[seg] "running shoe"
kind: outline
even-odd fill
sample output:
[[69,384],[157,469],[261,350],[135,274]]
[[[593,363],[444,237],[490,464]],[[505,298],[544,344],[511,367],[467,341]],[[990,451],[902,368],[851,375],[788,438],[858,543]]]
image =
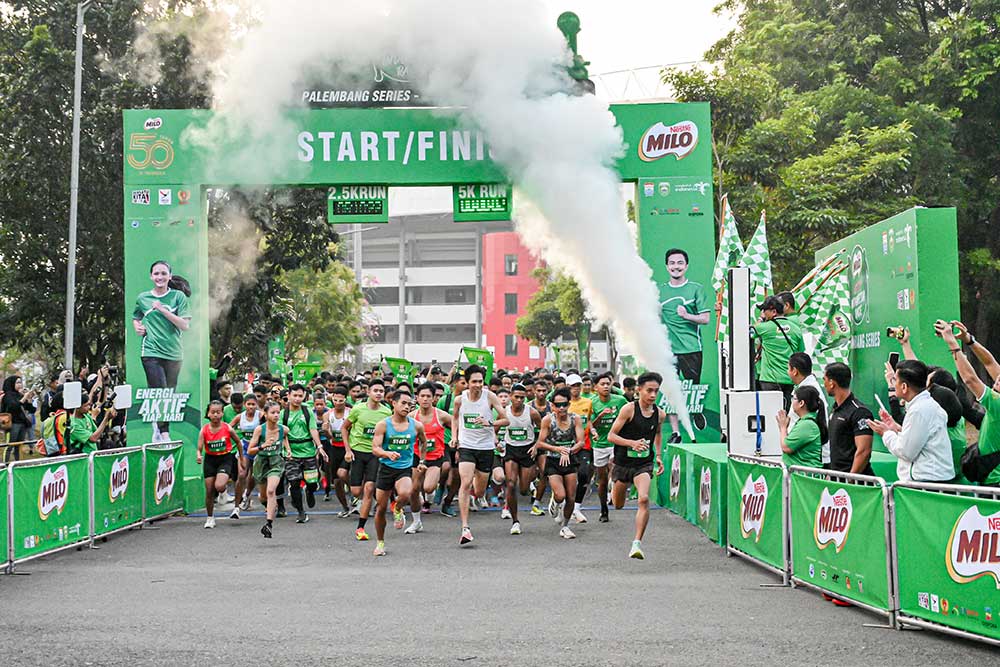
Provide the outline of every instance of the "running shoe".
[[428,502],[424,502],[422,505],[421,509],[421,513],[423,514],[427,514],[431,513],[431,504]]
[[644,560],[644,554],[641,548],[641,542],[638,540],[633,540],[631,548],[629,554],[629,558]]
[[377,541],[376,546],[373,551],[373,556],[382,556],[387,555],[384,546],[384,541]]
[[599,518],[599,522],[604,523],[608,523],[609,521],[609,515],[607,511],[605,511],[600,514]]
[[507,506],[504,506],[501,511],[500,517],[505,520],[511,518],[511,513]]
[[574,539],[576,536],[571,530],[568,526],[563,526],[560,530],[559,534],[562,538],[567,539]]
[[363,527],[358,527],[355,532],[355,536],[357,541],[369,541],[369,536]]
[[234,505],[234,507],[229,517],[231,519],[240,519],[240,508],[238,505]]
[[347,508],[342,510],[336,515],[340,518],[347,518],[352,512],[352,508]]
[[405,534],[414,534],[422,532],[423,528],[422,521],[419,517],[411,523],[404,531]]
[[214,529],[216,526],[216,521],[214,516],[208,516],[203,528],[208,529]]
[[530,511],[531,516],[543,516],[545,513],[538,501],[533,501]]
[[442,505],[440,509],[440,514],[452,518],[456,518],[457,514],[451,506],[447,505]]
[[327,491],[324,496],[324,502],[329,502],[331,497],[329,491]]
[[304,512],[299,512],[299,513],[296,519],[296,523],[302,524],[307,523],[309,519],[308,515]]
[[404,511],[401,507],[395,506],[394,502],[393,512],[394,522],[394,528],[398,530],[403,528],[405,524],[405,516]]
[[511,535],[521,535],[522,533],[521,526],[519,522],[514,522],[511,527],[510,532]]
[[548,507],[548,512],[550,516],[555,517],[557,514],[557,504],[553,496],[550,500]]
[[306,503],[309,508],[315,508],[315,495],[307,486],[306,491]]
[[668,443],[674,444],[682,442],[681,435],[679,432],[673,432],[668,439]]
[[575,506],[573,511],[572,518],[575,522],[580,524],[589,522],[587,518],[582,512],[579,508],[579,506]]
[[460,539],[460,545],[465,545],[471,543],[474,539],[472,534],[470,528],[466,526],[463,528]]
[[279,518],[283,518],[287,517],[287,511],[282,507],[277,510],[276,515]]
[[241,504],[240,509],[244,511],[249,511],[251,507],[251,498],[249,494],[245,496],[245,498]]
[[444,496],[444,489],[439,486],[434,493],[433,500],[433,504],[440,504]]
[[359,514],[360,509],[360,501],[356,498],[348,511],[347,516],[354,514]]
[[272,538],[272,528],[266,522],[262,527],[260,531],[263,536],[268,539]]

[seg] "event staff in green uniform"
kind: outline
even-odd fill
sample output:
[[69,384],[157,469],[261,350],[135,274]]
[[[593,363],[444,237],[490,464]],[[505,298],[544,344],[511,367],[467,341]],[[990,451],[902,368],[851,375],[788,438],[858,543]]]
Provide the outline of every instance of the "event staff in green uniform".
[[362,497],[358,525],[355,534],[357,541],[365,541],[369,539],[365,526],[372,506],[379,461],[372,453],[372,442],[376,425],[392,414],[392,409],[384,404],[385,386],[381,379],[373,378],[368,386],[368,401],[355,404],[342,424],[342,437],[346,445],[345,462],[350,463],[349,480],[352,494],[355,498]]
[[788,361],[792,354],[804,351],[804,344],[801,328],[797,321],[783,317],[784,305],[776,296],[770,296],[759,307],[762,313],[763,320],[754,326],[754,336],[759,341],[760,357],[757,366],[758,389],[765,391],[778,390],[784,394],[784,410],[789,410],[794,385],[789,381],[788,370]]
[[[188,298],[191,294],[187,281],[172,274],[172,269],[166,261],[159,260],[153,263],[150,270],[154,288],[138,295],[133,313],[133,328],[136,334],[142,337],[140,356],[146,378],[148,388],[176,388],[183,357],[181,334],[189,329],[191,316]],[[169,428],[169,422],[159,422],[154,429],[153,442],[164,440]]]
[[303,506],[301,481],[306,481],[306,503],[310,509],[315,506],[315,492],[318,488],[319,474],[316,460],[317,454],[326,462],[329,458],[321,445],[318,429],[318,420],[309,408],[304,405],[305,387],[300,384],[292,384],[288,391],[288,405],[282,412],[282,425],[288,429],[288,438],[291,450],[291,458],[286,462],[285,477],[288,482],[293,505],[298,512],[297,523],[304,523],[309,520]]
[[782,458],[786,466],[796,465],[817,468],[822,467],[821,455],[822,451],[822,444],[827,438],[827,429],[825,411],[825,404],[818,390],[810,386],[800,386],[795,389],[791,407],[798,418],[789,430],[790,416],[785,410],[779,411],[777,417]]
[[593,427],[597,437],[592,441],[594,464],[598,481],[598,490],[601,506],[600,522],[609,522],[608,496],[611,462],[614,452],[614,445],[608,441],[608,435],[621,408],[629,402],[625,397],[612,392],[612,374],[606,372],[598,377],[596,385],[596,393],[592,399],[593,411]]
[[[678,248],[671,248],[665,252],[665,263],[670,279],[660,289],[661,318],[668,330],[671,348],[677,359],[677,370],[681,380],[690,380],[693,385],[700,382],[703,360],[703,350],[699,327],[708,323],[710,318],[710,307],[703,286],[686,278],[689,262],[687,252]],[[676,415],[672,414],[668,416],[673,432],[669,442],[680,442],[679,422]],[[693,415],[699,428],[704,428],[704,418],[700,415]]]

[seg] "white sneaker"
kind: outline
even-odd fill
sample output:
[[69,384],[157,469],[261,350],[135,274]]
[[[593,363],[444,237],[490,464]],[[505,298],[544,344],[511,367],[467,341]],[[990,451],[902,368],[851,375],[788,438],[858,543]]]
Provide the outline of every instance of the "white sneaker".
[[560,530],[559,535],[565,539],[574,539],[576,536],[570,529],[568,526],[563,526]]
[[234,505],[234,507],[231,513],[229,518],[232,519],[240,519],[240,508],[238,505]]
[[415,534],[423,531],[423,527],[422,522],[420,518],[415,519],[404,531],[405,534]]
[[644,554],[641,548],[641,542],[638,540],[634,540],[631,548],[629,554],[629,558],[642,560],[644,558]]
[[552,514],[553,518],[556,523],[561,523],[563,516],[564,503],[558,503],[555,508],[555,512]]
[[522,535],[521,527],[519,522],[514,522],[510,530],[510,535]]
[[550,500],[548,507],[548,512],[550,516],[555,517],[557,514],[557,504],[553,496]]
[[572,515],[572,519],[577,523],[587,523],[588,519],[577,506],[575,507]]
[[214,529],[216,526],[216,522],[214,516],[208,516],[203,528],[208,529]]
[[511,514],[509,509],[505,506],[501,511],[500,515],[501,519],[509,519],[511,518]]

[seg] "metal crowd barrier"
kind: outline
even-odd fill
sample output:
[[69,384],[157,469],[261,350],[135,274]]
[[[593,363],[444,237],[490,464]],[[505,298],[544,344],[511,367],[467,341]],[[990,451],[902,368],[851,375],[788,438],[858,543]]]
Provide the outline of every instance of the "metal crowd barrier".
[[[731,494],[727,503],[728,520],[727,525],[728,538],[726,547],[729,554],[743,558],[782,577],[782,585],[787,586],[790,582],[789,471],[780,459],[769,459],[730,454],[727,486]],[[764,479],[764,494],[757,493],[756,498],[763,502],[759,508],[748,507],[748,503],[738,489],[739,480],[733,462],[777,469],[780,473],[780,482],[775,488]],[[770,494],[775,491],[779,493],[780,518],[777,531],[772,528],[774,524],[766,510],[768,506],[775,507]],[[775,538],[780,541],[780,554],[773,546]],[[772,536],[764,545],[759,544],[764,535]],[[754,516],[748,516],[748,512],[753,512]],[[759,482],[753,479],[755,487]],[[734,490],[739,497],[733,497]],[[750,540],[755,534],[757,539]]]

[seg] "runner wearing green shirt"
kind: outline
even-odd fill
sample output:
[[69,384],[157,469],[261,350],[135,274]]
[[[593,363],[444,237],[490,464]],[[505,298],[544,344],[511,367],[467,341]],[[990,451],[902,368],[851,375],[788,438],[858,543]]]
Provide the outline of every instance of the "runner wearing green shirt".
[[612,393],[612,373],[604,373],[597,377],[596,393],[592,399],[593,411],[593,427],[596,434],[593,445],[594,466],[597,472],[598,490],[601,506],[599,522],[609,522],[608,495],[609,491],[610,467],[614,452],[614,445],[608,441],[608,435],[622,407],[630,402],[623,396]]
[[789,430],[790,417],[785,410],[779,411],[777,418],[783,463],[787,466],[795,465],[816,468],[822,468],[822,444],[827,438],[825,403],[819,393],[814,387],[801,385],[795,389],[791,406],[798,418]]
[[[667,328],[672,350],[677,360],[677,370],[681,380],[696,384],[700,384],[703,361],[703,350],[699,327],[706,325],[710,318],[710,307],[702,284],[687,280],[686,274],[689,266],[688,254],[680,248],[671,248],[665,252],[665,264],[670,277],[668,282],[661,286],[661,319]],[[675,414],[668,415],[673,432],[669,442],[680,442],[679,420]],[[704,428],[704,418],[700,415],[693,415],[699,428]]]
[[758,385],[761,390],[778,390],[784,394],[784,410],[789,410],[794,385],[790,383],[788,373],[788,361],[792,354],[804,351],[804,343],[801,328],[797,321],[788,319],[782,315],[784,306],[780,299],[771,295],[760,306],[763,320],[754,326],[754,336],[759,342],[760,357],[757,366]]
[[329,459],[320,444],[317,418],[303,402],[306,394],[305,387],[300,384],[292,384],[288,391],[288,406],[282,410],[282,425],[287,428],[291,454],[291,458],[286,462],[285,477],[288,482],[293,504],[298,513],[297,523],[306,523],[309,519],[303,507],[301,482],[306,481],[306,503],[310,509],[315,506],[315,492],[318,488],[319,472],[316,459],[317,453],[325,462]]
[[392,409],[384,404],[385,386],[381,379],[375,378],[368,384],[368,398],[366,402],[355,404],[342,424],[342,438],[346,444],[345,461],[350,463],[349,480],[352,494],[355,498],[362,497],[358,525],[355,534],[357,541],[365,541],[369,539],[365,526],[371,510],[374,494],[379,461],[372,453],[372,444],[376,425],[392,415]]

